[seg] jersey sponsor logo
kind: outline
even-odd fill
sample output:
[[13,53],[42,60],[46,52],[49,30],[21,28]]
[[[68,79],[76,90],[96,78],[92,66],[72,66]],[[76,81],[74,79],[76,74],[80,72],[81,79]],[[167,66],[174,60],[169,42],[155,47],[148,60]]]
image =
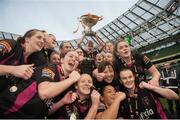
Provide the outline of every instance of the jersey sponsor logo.
[[52,79],[54,79],[55,74],[54,73],[50,68],[45,68],[43,69],[42,70],[42,75],[40,76],[44,77],[48,77]]
[[9,53],[12,49],[11,45],[9,45],[11,44],[6,41],[0,41],[0,53],[2,54]]
[[140,119],[148,119],[151,115],[155,114],[154,113],[153,109],[146,109],[145,111],[140,113]]

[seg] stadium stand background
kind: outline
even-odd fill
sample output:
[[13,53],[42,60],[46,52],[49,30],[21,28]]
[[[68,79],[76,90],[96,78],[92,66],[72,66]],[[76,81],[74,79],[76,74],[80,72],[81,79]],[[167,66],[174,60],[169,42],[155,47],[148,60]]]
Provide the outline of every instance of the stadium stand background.
[[[118,17],[108,24],[96,31],[99,37],[105,42],[111,41],[113,42],[122,37],[131,36],[132,40],[131,46],[143,53],[147,55],[157,66],[161,66],[163,63],[168,62],[174,63],[175,67],[180,68],[180,16],[180,12],[179,8],[180,4],[179,0],[140,0],[123,14]],[[4,33],[2,29],[0,33],[0,38],[7,38],[16,40],[19,35],[12,33],[5,32]],[[82,44],[84,47],[89,39],[95,42],[95,47],[97,44],[93,37],[86,36]],[[70,42],[73,48],[77,48],[77,42],[78,38],[73,40],[65,40]],[[58,42],[59,44],[64,40],[59,40]]]

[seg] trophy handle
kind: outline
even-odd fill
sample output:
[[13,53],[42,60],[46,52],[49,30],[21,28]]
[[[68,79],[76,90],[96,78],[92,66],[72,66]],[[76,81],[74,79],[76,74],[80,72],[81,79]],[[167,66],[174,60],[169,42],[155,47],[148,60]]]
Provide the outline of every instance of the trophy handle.
[[99,21],[101,21],[103,18],[101,15],[98,20]]
[[82,25],[81,21],[79,21],[77,29],[74,31],[73,32],[74,35],[79,29],[80,25],[80,22]]

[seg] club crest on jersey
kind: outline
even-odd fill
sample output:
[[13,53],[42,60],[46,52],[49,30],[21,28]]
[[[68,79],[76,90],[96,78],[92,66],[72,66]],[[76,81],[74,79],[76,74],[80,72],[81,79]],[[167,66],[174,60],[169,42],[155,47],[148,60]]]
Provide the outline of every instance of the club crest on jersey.
[[11,44],[6,41],[0,41],[0,53],[5,54],[5,53],[9,53],[12,49],[11,45],[9,45]]
[[55,74],[54,73],[50,68],[45,68],[43,69],[42,70],[42,75],[40,76],[44,77],[48,77],[52,79],[54,79]]
[[145,107],[149,106],[150,102],[149,104],[149,100],[147,96],[146,96],[142,98],[143,103]]

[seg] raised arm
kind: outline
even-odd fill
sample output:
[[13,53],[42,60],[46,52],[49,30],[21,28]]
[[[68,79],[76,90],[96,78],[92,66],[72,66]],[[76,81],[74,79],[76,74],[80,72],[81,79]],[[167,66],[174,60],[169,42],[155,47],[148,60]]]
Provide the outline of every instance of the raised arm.
[[172,90],[167,88],[163,88],[153,85],[147,83],[143,81],[139,84],[140,89],[141,88],[145,88],[149,90],[153,91],[159,94],[165,98],[172,100],[178,100],[179,98],[179,96]]
[[98,33],[95,33],[95,37],[97,41],[99,44],[98,50],[99,49],[101,51],[105,45],[105,43],[101,40],[97,34]]
[[85,33],[83,31],[83,34],[81,38],[79,40],[77,44],[78,47],[81,48],[81,44],[83,41],[85,37]]
[[61,107],[67,104],[71,104],[72,103],[76,100],[77,96],[77,94],[72,92],[73,91],[68,91],[70,92],[66,93],[66,95],[56,103],[54,103],[51,107],[50,111],[49,111],[48,115],[50,115],[54,113],[56,111]]
[[93,90],[91,96],[92,105],[91,106],[89,110],[87,115],[86,115],[85,119],[94,119],[97,113],[97,110],[100,103],[100,94],[95,90]]
[[157,86],[159,86],[160,74],[156,67],[154,65],[152,66],[148,69],[149,73],[152,75],[152,79],[147,83]]

